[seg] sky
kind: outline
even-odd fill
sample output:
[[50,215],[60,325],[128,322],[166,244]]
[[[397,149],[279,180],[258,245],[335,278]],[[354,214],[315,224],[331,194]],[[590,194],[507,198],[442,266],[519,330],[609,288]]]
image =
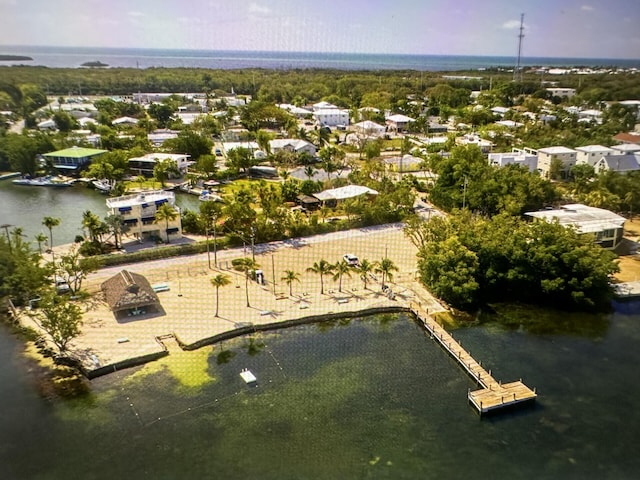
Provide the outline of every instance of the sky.
[[0,0],[0,45],[75,46],[106,47],[334,52],[512,56],[517,54],[521,12],[525,14],[522,50],[524,56],[537,57],[618,58],[640,59],[640,0],[297,0]]

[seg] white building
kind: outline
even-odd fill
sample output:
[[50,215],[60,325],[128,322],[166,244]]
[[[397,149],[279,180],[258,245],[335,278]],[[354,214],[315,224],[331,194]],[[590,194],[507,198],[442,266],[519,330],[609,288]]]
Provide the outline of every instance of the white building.
[[553,146],[540,149],[537,151],[538,159],[538,169],[544,177],[548,177],[550,170],[552,160],[557,159],[561,161],[565,177],[571,168],[576,164],[576,159],[577,153],[575,150],[562,146]]
[[179,132],[174,130],[164,129],[158,129],[148,134],[147,138],[152,145],[156,147],[160,146],[167,140],[177,138]]
[[280,150],[286,150],[298,154],[302,153],[306,153],[312,156],[316,156],[316,147],[311,143],[307,141],[300,139],[275,139],[269,141],[270,148],[272,153],[274,153]]
[[623,228],[626,219],[610,211],[598,208],[586,206],[581,204],[567,204],[556,210],[547,210],[525,213],[526,216],[537,219],[541,219],[550,222],[558,221],[559,225],[576,227],[577,232],[583,234],[594,234],[596,237],[596,243],[607,249],[615,248],[622,240]]
[[348,110],[343,110],[336,107],[315,109],[315,104],[314,106],[314,111],[313,115],[319,125],[323,126],[334,127],[338,125],[342,125],[346,126],[349,125],[349,114]]
[[606,156],[612,155],[616,152],[610,148],[604,146],[598,145],[587,145],[589,146],[577,147],[575,148],[576,152],[576,165],[583,164],[588,164],[594,166],[597,161]]
[[322,101],[317,103],[312,106],[314,112],[321,110],[332,109],[337,109],[339,108],[335,105],[325,101]]
[[626,154],[640,152],[640,144],[624,143],[626,144],[615,145],[610,148],[615,151],[615,154]]
[[383,136],[386,130],[385,126],[384,126],[372,121],[366,120],[361,122],[354,124],[352,128],[354,132],[369,137],[378,137]]
[[500,117],[504,117],[504,116],[510,109],[510,108],[498,106],[491,108],[491,112],[496,115],[499,115]]
[[490,165],[498,167],[503,167],[507,165],[514,164],[522,166],[526,168],[531,172],[537,171],[538,167],[538,159],[537,155],[523,151],[524,150],[515,149],[511,152],[505,153],[489,153],[488,157],[488,161]]
[[465,134],[464,136],[456,138],[456,143],[460,145],[475,145],[479,147],[483,153],[488,153],[491,149],[493,147],[493,143],[487,140],[481,138],[476,134]]
[[[181,238],[182,234],[181,226],[180,209],[175,204],[175,193],[160,190],[106,199],[106,204],[111,214],[120,216],[123,224],[129,227],[129,232],[134,235],[142,241],[148,239],[159,238],[168,243],[173,239]],[[174,220],[156,222],[155,216],[158,209],[165,203],[169,204],[177,214]]]
[[132,117],[124,116],[125,117],[120,117],[113,120],[111,121],[112,125],[131,125],[129,126],[137,125],[138,121],[138,119]]
[[416,120],[405,115],[399,114],[395,114],[390,116],[386,117],[386,123],[389,128],[390,129],[395,131],[400,132],[406,129],[407,125],[415,121]]
[[572,88],[546,88],[546,91],[550,92],[552,96],[563,98],[569,98],[573,97],[576,93],[576,89]]
[[195,162],[189,160],[190,156],[187,154],[152,153],[151,153],[140,157],[135,157],[128,160],[129,168],[133,173],[149,177],[153,176],[153,173],[156,163],[166,160],[172,161],[176,166],[181,175],[186,174],[189,166],[195,163]]
[[334,206],[344,200],[361,196],[365,196],[369,197],[378,195],[378,192],[365,186],[353,185],[347,185],[347,186],[326,190],[313,194],[313,196],[328,206]]
[[282,109],[287,111],[298,118],[307,118],[313,116],[313,111],[293,105],[289,104],[279,104],[278,107]]

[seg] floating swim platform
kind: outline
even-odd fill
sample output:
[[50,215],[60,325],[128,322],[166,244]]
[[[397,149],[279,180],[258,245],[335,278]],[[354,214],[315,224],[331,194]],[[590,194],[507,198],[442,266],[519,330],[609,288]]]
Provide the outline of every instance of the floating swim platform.
[[257,378],[255,376],[251,371],[247,369],[243,369],[240,374],[241,378],[245,381],[245,383],[249,384],[257,382]]

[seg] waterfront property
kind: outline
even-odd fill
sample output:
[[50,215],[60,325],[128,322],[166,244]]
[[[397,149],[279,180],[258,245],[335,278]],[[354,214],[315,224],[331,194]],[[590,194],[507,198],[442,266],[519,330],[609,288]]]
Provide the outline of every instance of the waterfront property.
[[128,160],[129,168],[132,173],[148,177],[152,177],[154,173],[154,168],[157,163],[167,160],[175,164],[176,169],[183,175],[186,174],[188,167],[196,162],[194,162],[189,160],[189,155],[185,154],[155,153],[151,153],[140,157],[135,157]]
[[[112,214],[119,215],[122,219],[122,223],[129,228],[131,233],[142,241],[149,239],[158,238],[165,242],[182,237],[182,230],[180,216],[180,209],[175,204],[175,196],[173,192],[161,191],[151,191],[146,193],[127,195],[106,199],[107,207]],[[176,218],[156,222],[156,212],[166,202],[176,211]]]
[[59,170],[75,172],[89,164],[93,159],[107,152],[107,150],[94,149],[74,146],[70,148],[44,154],[43,156],[46,160],[50,161],[54,168]]
[[578,233],[586,234],[588,233],[596,236],[596,242],[604,248],[613,249],[622,241],[625,218],[607,210],[588,206],[580,204],[567,204],[558,209],[524,213],[527,217],[544,220],[548,222],[552,222],[556,221],[561,225],[575,227]]

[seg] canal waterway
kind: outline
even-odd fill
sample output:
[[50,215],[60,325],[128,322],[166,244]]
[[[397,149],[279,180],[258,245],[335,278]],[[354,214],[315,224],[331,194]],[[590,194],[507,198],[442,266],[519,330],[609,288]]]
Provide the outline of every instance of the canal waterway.
[[[61,224],[53,229],[53,240],[54,246],[73,242],[77,235],[83,235],[82,226],[82,212],[89,210],[102,218],[109,214],[105,203],[107,196],[87,187],[83,184],[79,184],[66,188],[35,187],[14,185],[10,180],[1,180],[0,185],[0,224],[7,224],[23,228],[26,238],[33,241],[36,234],[43,232],[48,236],[49,232],[42,224],[42,219],[46,216],[61,218]],[[176,204],[182,208],[198,210],[198,197],[180,192],[176,192]]]
[[[635,479],[640,475],[640,458],[637,454],[640,385],[637,381],[637,366],[640,360],[640,315],[628,312],[597,316],[548,313],[506,321],[483,315],[471,326],[454,330],[453,334],[502,381],[518,379],[538,388],[539,400],[535,406],[481,420],[467,402],[467,390],[475,385],[417,324],[402,313],[302,326],[267,334],[241,338],[191,352],[174,352],[164,360],[92,380],[92,394],[76,400],[41,399],[21,357],[19,340],[0,328],[0,479],[104,479],[123,478],[328,479],[342,478],[435,479],[481,478],[506,479]],[[246,387],[238,373],[247,367],[258,377],[258,387]]]

